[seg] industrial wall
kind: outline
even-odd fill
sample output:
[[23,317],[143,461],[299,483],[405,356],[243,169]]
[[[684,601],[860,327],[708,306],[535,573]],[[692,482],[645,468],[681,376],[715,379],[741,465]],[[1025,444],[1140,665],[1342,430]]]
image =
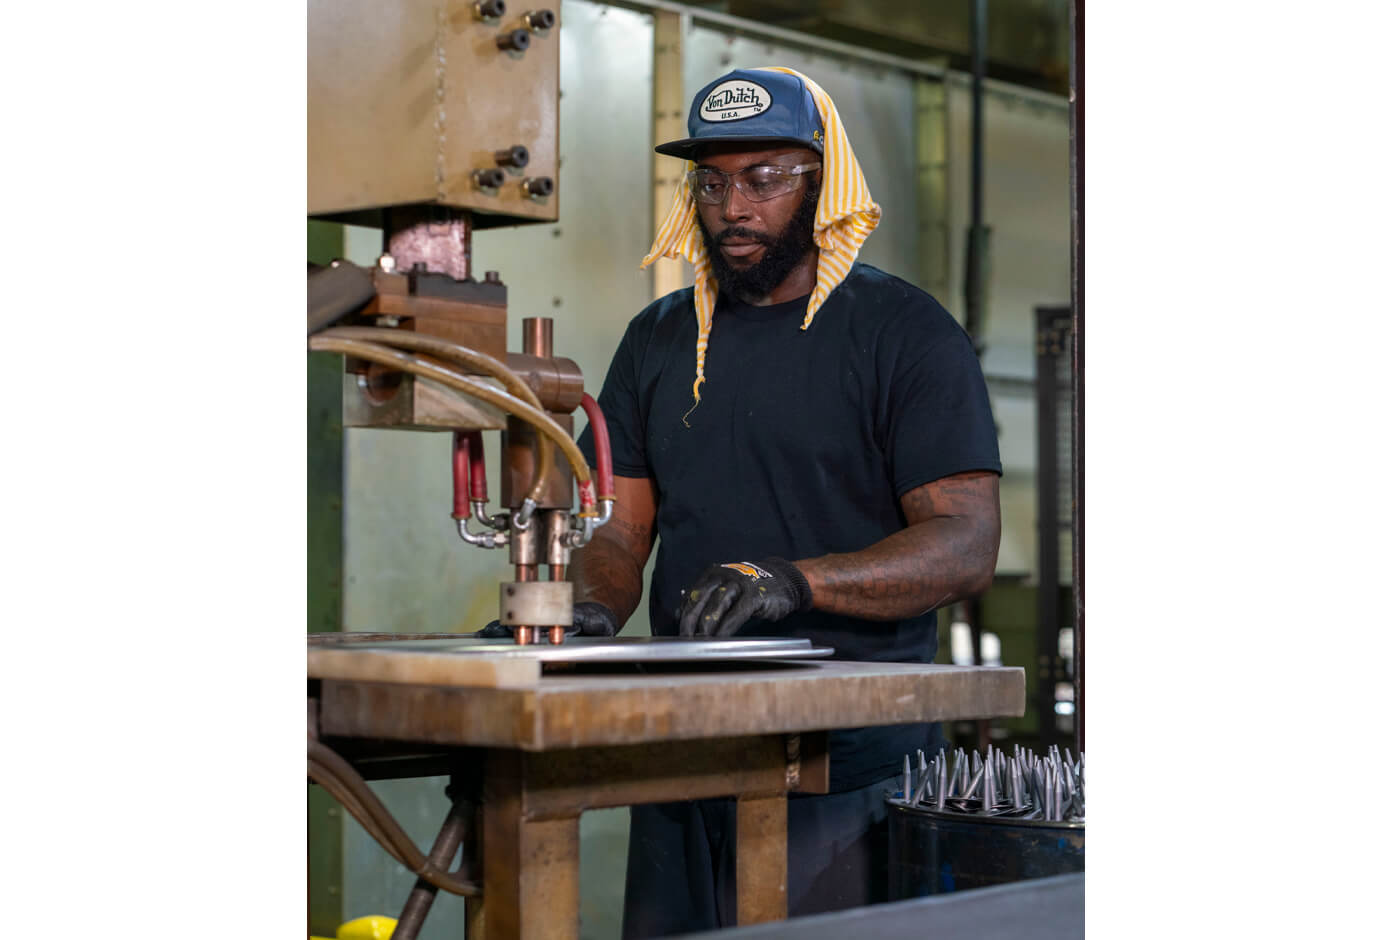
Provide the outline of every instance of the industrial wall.
[[[652,299],[652,274],[637,268],[652,234],[653,17],[647,13],[579,0],[562,0],[560,29],[548,40],[561,42],[559,223],[475,233],[474,274],[496,269],[509,289],[509,349],[520,350],[522,317],[552,316],[556,354],[573,358],[585,372],[587,389],[597,395],[614,347],[628,321]],[[985,204],[992,245],[984,356],[1006,472],[1002,487],[1004,530],[998,571],[1028,576],[1034,563],[1033,306],[1068,302],[1068,129],[1065,103],[1036,94],[996,90],[987,95]],[[483,552],[460,543],[450,516],[449,435],[352,428],[345,431],[343,629],[404,632],[474,631],[496,615],[498,582],[512,578],[505,552]],[[919,218],[926,209],[916,183],[920,153],[916,84],[925,79],[891,67],[729,34],[698,23],[685,36],[683,69],[687,98],[709,79],[733,67],[783,64],[804,71],[835,99],[885,220],[863,249],[861,259],[913,281],[924,267],[926,221],[946,222],[946,269],[939,284],[923,284],[960,318],[968,194],[969,103],[964,82],[948,79],[946,93],[947,186],[941,221]],[[591,813],[582,818],[582,937],[617,937],[627,811]],[[343,823],[343,918],[372,913],[396,914],[413,881],[351,821]],[[428,844],[445,811],[444,778],[373,784],[419,844]],[[441,895],[421,935],[426,940],[463,936],[463,900]],[[370,265],[380,252],[380,232],[348,227],[344,234],[345,257]],[[648,633],[645,600],[625,633]],[[497,435],[485,435],[490,469],[496,467]]]

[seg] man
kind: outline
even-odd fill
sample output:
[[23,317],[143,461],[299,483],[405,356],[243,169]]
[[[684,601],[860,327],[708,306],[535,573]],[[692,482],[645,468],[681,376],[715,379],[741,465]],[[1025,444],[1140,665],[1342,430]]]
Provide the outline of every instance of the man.
[[[852,660],[931,662],[938,647],[934,609],[985,590],[992,577],[999,540],[998,449],[983,378],[967,335],[934,299],[906,282],[852,260],[879,217],[829,97],[809,80],[788,70],[736,70],[713,81],[693,100],[686,139],[661,145],[657,151],[694,161],[651,255],[684,255],[695,263],[698,284],[655,301],[629,324],[599,395],[612,443],[617,495],[613,518],[573,560],[577,625],[584,634],[613,635],[632,614],[642,594],[642,572],[655,541],[659,547],[649,599],[654,635],[805,637]],[[936,726],[913,725],[832,732],[830,795],[790,797],[788,899],[791,916],[884,900],[884,790],[914,748],[936,748]],[[625,901],[624,937],[662,936],[734,924],[734,809],[730,800],[633,807]],[[589,431],[580,444],[594,458]]]

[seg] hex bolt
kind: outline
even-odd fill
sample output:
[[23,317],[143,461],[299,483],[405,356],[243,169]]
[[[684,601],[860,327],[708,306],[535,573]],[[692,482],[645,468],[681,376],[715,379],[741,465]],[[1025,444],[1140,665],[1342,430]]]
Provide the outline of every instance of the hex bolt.
[[475,170],[473,174],[474,183],[480,188],[496,190],[502,186],[506,178],[504,171],[497,167],[485,169]]
[[547,30],[554,26],[555,20],[554,13],[548,9],[529,11],[523,16],[524,21],[529,29],[535,32]]
[[495,162],[502,167],[524,168],[529,162],[529,153],[526,147],[519,144],[502,150],[495,151],[494,156]]
[[529,196],[535,198],[544,198],[550,196],[554,190],[554,184],[551,177],[530,177],[523,180],[522,184],[524,192]]
[[480,19],[497,19],[506,14],[506,5],[504,0],[479,0],[473,4],[475,13]]
[[498,36],[496,43],[501,50],[523,52],[527,49],[530,43],[530,33],[524,29],[516,29]]

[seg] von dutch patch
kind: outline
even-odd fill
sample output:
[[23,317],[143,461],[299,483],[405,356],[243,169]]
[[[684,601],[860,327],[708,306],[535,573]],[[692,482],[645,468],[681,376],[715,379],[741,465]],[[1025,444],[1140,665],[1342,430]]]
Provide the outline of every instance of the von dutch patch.
[[730,80],[717,85],[704,100],[699,113],[702,119],[709,122],[731,122],[753,117],[764,112],[772,103],[771,94],[762,86],[748,80]]

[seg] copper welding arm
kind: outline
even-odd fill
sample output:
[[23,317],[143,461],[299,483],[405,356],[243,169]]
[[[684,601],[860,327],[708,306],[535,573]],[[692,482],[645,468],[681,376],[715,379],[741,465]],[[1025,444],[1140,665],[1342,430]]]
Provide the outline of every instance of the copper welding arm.
[[[539,410],[543,410],[543,403],[527,381],[502,362],[485,354],[437,337],[406,330],[375,327],[335,327],[320,334],[321,338],[369,342],[431,354],[452,361],[499,380],[508,392]],[[555,458],[550,450],[554,445],[546,436],[539,434],[536,439],[538,450],[537,471],[528,495],[535,502],[540,500]]]
[[564,454],[581,489],[582,503],[593,502],[594,483],[586,459],[568,433],[543,411],[507,393],[449,369],[373,343],[316,336],[308,339],[311,350],[335,352],[368,360],[422,376],[486,402],[525,421],[551,440]]

